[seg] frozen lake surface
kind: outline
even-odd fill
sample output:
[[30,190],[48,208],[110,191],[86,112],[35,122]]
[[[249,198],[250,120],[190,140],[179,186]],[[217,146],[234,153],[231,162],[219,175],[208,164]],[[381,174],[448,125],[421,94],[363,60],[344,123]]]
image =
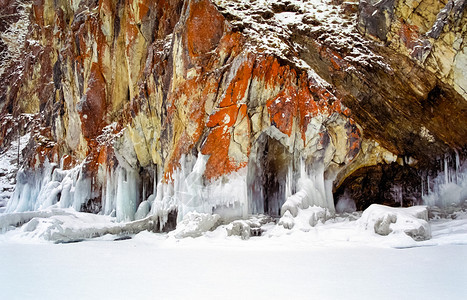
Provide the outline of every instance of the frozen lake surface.
[[450,221],[442,220],[432,222],[433,239],[423,242],[417,242],[404,247],[405,242],[397,243],[400,237],[390,235],[385,237],[355,231],[354,222],[343,222],[320,225],[308,232],[291,232],[273,236],[253,237],[248,240],[223,236],[222,228],[198,238],[175,239],[172,235],[142,232],[127,240],[114,241],[115,236],[106,236],[77,243],[59,244],[21,237],[19,229],[0,235],[0,291],[2,299],[462,299],[467,294],[467,240],[466,219]]

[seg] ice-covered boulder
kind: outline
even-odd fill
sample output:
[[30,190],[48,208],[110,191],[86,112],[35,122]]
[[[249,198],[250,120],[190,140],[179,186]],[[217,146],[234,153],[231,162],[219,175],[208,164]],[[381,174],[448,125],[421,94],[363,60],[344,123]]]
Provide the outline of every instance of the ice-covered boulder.
[[203,233],[213,229],[219,220],[220,216],[216,214],[211,214],[192,212],[188,212],[184,217],[182,221],[178,223],[177,227],[174,232],[174,236],[179,239],[189,237],[200,237]]
[[245,240],[250,238],[251,232],[251,228],[249,224],[244,220],[236,220],[229,224],[226,228],[226,229],[228,236],[239,236],[243,239]]
[[269,216],[265,215],[253,215],[248,219],[240,220],[236,220],[232,222],[225,227],[228,236],[239,236],[244,240],[248,239],[252,236],[261,236],[264,230],[262,227],[267,224],[274,224],[274,219]]
[[302,230],[306,230],[317,225],[320,222],[324,223],[329,215],[329,210],[325,208],[316,206],[312,206],[305,209],[298,209],[296,214],[298,215],[294,216],[287,210],[277,223],[287,229],[291,229],[295,227]]
[[[278,223],[278,225],[280,225],[284,227],[286,229],[292,229],[294,226],[295,225],[294,218],[290,210],[287,210],[280,219]],[[298,209],[297,211],[297,216],[298,214]]]
[[428,211],[426,206],[417,206],[405,208],[396,208],[384,206],[384,205],[373,204],[364,211],[361,218],[357,221],[360,226],[367,230],[374,230],[375,233],[385,236],[391,234],[395,234],[403,232],[417,241],[427,240],[431,238],[431,229],[428,220]]

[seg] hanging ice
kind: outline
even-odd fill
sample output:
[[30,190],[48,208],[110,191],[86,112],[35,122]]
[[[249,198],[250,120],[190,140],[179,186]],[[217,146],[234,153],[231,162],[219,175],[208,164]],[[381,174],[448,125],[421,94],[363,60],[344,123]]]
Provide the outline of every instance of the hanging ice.
[[428,175],[422,182],[422,196],[424,203],[429,206],[437,206],[443,208],[453,205],[456,206],[464,203],[467,199],[467,164],[464,162],[460,162],[459,153],[455,151],[455,157],[453,160],[451,156],[446,155],[442,161],[443,170],[434,178],[430,178]]

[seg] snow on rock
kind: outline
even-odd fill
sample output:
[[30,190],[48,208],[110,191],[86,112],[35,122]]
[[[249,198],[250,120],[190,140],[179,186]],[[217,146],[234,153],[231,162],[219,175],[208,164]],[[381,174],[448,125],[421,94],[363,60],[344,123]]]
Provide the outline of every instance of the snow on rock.
[[247,221],[241,220],[237,220],[227,225],[226,229],[228,236],[239,236],[244,240],[249,239],[251,232],[251,228]]
[[4,214],[0,215],[0,228],[2,232],[10,231],[14,231],[16,227],[22,227],[16,230],[22,238],[29,240],[47,241],[63,243],[83,240],[103,236],[108,234],[115,235],[121,235],[136,234],[142,231],[158,231],[159,228],[157,216],[150,216],[140,220],[126,223],[119,222],[113,217],[88,213],[77,212],[71,208],[64,209],[56,207],[52,207],[46,210]]
[[[5,31],[5,29],[0,32],[0,40],[2,44],[7,46],[5,53],[0,61],[0,76],[4,73],[5,69],[13,62],[17,62],[21,59],[21,55],[25,47],[25,43],[29,29],[30,23],[29,12],[31,9],[31,4],[26,1],[18,1],[19,5],[18,6],[19,9],[15,15],[19,17],[17,21],[9,25],[9,26]],[[8,17],[8,16],[1,16],[3,20],[3,18]],[[6,5],[6,3],[2,3],[2,5]]]
[[386,236],[390,234],[397,234],[404,233],[411,237],[416,241],[421,241],[431,239],[431,229],[428,220],[428,210],[426,206],[417,206],[406,208],[393,208],[377,204],[373,204],[363,212],[362,217],[357,221],[358,225],[366,230],[374,230],[374,232],[380,235]]
[[177,227],[173,233],[175,237],[179,239],[189,237],[193,237],[193,238],[201,236],[204,233],[213,229],[219,220],[220,216],[216,214],[211,214],[192,212],[188,212],[184,217],[182,221],[177,224]]
[[[280,225],[284,227],[286,229],[292,229],[294,226],[295,225],[294,218],[290,210],[287,210],[280,219],[278,223],[278,225]],[[297,216],[298,214],[298,209],[297,211]]]
[[331,217],[329,210],[325,208],[316,206],[312,206],[305,209],[298,209],[295,217],[288,211],[280,218],[278,224],[282,226],[287,229],[295,228],[303,231],[307,231],[311,229],[310,228],[315,226],[319,223],[325,223],[326,220]]
[[272,218],[268,216],[264,215],[255,215],[245,220],[236,220],[225,226],[226,231],[228,236],[240,236],[242,240],[246,240],[253,236],[261,236],[263,231],[262,227],[266,224],[274,224]]
[[294,41],[293,35],[298,32],[316,36],[316,39],[336,49],[343,49],[351,46],[351,54],[345,59],[362,65],[369,65],[376,64],[385,65],[381,57],[373,53],[367,42],[358,31],[355,25],[356,14],[345,14],[343,7],[336,5],[334,0],[311,0],[307,1],[295,0],[274,0],[270,1],[262,0],[246,2],[242,0],[215,0],[214,2],[232,25],[242,31],[251,39],[250,46],[254,51],[262,52],[275,55],[290,62],[300,68],[311,69],[307,64],[295,54],[303,50],[301,45]]
[[28,222],[34,218],[47,218],[60,213],[60,212],[49,210],[47,211],[35,211],[23,212],[3,214],[0,215],[0,228],[3,233],[18,226],[20,226]]

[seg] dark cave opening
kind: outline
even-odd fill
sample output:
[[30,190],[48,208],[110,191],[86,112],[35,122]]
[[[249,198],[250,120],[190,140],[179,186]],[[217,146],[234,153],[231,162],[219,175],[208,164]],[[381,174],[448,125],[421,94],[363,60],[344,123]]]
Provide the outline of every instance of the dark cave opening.
[[275,217],[279,217],[281,207],[286,199],[286,187],[288,168],[292,160],[292,155],[287,151],[286,147],[277,140],[266,135],[258,139],[258,145],[254,161],[250,165],[248,172],[248,191],[250,207],[250,212],[254,214],[266,214]]

